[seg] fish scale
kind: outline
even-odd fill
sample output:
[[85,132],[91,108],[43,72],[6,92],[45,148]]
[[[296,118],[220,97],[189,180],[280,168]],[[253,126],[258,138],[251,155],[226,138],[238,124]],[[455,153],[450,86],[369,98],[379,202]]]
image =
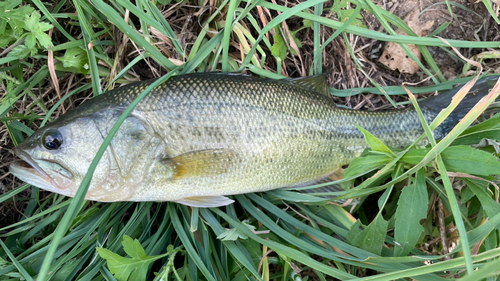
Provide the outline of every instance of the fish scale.
[[[305,185],[323,179],[342,166],[348,164],[368,146],[357,126],[362,127],[392,147],[404,147],[414,142],[423,132],[418,116],[413,108],[378,112],[351,110],[337,107],[327,91],[324,77],[276,80],[258,78],[244,75],[212,73],[173,76],[165,83],[152,90],[137,106],[120,128],[99,164],[86,198],[101,201],[176,201],[184,204],[203,207],[226,205],[233,201],[222,196],[269,190],[284,187]],[[20,157],[34,167],[29,172],[15,165],[10,169],[22,179],[52,191],[73,196],[100,144],[128,105],[154,80],[129,85],[107,92],[74,109],[38,131],[15,151]],[[61,134],[62,144],[57,150],[48,151],[40,141],[55,130]],[[446,104],[435,106],[432,99],[421,103],[425,118],[429,123]],[[51,165],[35,159],[42,154],[51,153]],[[71,171],[72,179],[64,178],[53,168],[59,164],[58,170]],[[440,127],[434,133],[437,138],[442,137],[450,127]],[[55,186],[51,181],[66,183],[68,186]],[[29,176],[35,169],[40,175]],[[86,160],[78,164],[75,158]],[[449,93],[448,103],[454,93]],[[91,134],[93,139],[85,140]]]

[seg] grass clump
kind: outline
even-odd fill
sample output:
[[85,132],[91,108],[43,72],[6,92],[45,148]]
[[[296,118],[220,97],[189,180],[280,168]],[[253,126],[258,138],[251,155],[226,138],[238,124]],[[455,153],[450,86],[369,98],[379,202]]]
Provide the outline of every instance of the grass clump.
[[[43,2],[36,0],[29,3],[20,1],[0,2],[0,79],[3,93],[0,106],[1,212],[4,219],[0,222],[0,280],[322,280],[341,279],[392,280],[400,278],[420,280],[495,280],[498,276],[500,207],[497,177],[499,173],[498,146],[500,139],[500,117],[494,116],[479,124],[473,123],[496,97],[498,90],[493,91],[442,141],[436,143],[431,133],[458,103],[458,98],[431,124],[423,123],[430,144],[424,148],[414,144],[402,151],[388,147],[364,130],[365,136],[371,147],[348,167],[342,180],[335,182],[349,188],[335,195],[351,204],[329,204],[319,192],[313,196],[290,189],[234,196],[235,204],[221,208],[199,209],[171,203],[104,203],[83,201],[84,195],[99,156],[95,160],[76,196],[71,199],[22,184],[7,172],[8,164],[14,160],[11,150],[39,127],[89,98],[124,83],[161,76],[156,85],[176,74],[220,70],[229,72],[249,70],[260,76],[272,78],[307,76],[329,71],[332,95],[340,105],[376,110],[415,102],[415,98],[399,85],[405,80],[416,82],[423,76],[433,77],[422,87],[408,89],[415,94],[449,89],[455,84],[468,82],[473,62],[463,60],[448,50],[449,46],[460,48],[463,56],[480,60],[484,68],[493,72],[498,69],[496,27],[489,22],[499,21],[489,0],[465,9],[463,4],[436,3],[448,7],[447,21],[438,25],[427,37],[417,37],[402,19],[407,8],[401,1],[391,13],[370,0],[334,1],[314,0],[289,3],[282,1],[168,1],[82,0]],[[402,76],[377,64],[376,56],[380,54],[381,41],[417,45],[424,59],[419,74]],[[465,16],[475,9],[485,9],[487,16],[466,22]],[[121,119],[152,89],[153,85],[130,106]],[[452,38],[457,29],[464,32],[466,39]],[[101,149],[101,154],[113,136],[111,132]],[[404,31],[406,35],[395,33],[394,27]],[[444,42],[433,35],[448,38]],[[410,58],[412,51],[403,47]],[[467,26],[474,26],[472,34]]]

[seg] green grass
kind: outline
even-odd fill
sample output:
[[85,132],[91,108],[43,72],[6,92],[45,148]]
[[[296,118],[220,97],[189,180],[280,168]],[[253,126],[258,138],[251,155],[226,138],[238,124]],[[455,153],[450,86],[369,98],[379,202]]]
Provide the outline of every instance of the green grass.
[[[33,122],[46,124],[71,95],[84,95],[90,88],[96,96],[108,87],[134,79],[136,71],[149,65],[163,76],[136,99],[124,113],[108,135],[74,198],[39,192],[38,188],[23,184],[0,196],[0,204],[11,205],[15,199],[22,213],[20,220],[0,229],[0,280],[128,280],[177,280],[328,280],[335,279],[390,280],[401,278],[420,280],[462,279],[467,280],[498,279],[500,214],[499,192],[493,184],[500,169],[500,162],[491,145],[474,149],[470,147],[485,137],[493,142],[500,141],[500,118],[496,116],[471,128],[472,123],[498,95],[499,90],[494,91],[441,141],[435,142],[431,133],[458,103],[459,97],[431,124],[423,126],[431,144],[424,148],[413,145],[402,151],[389,149],[366,131],[365,135],[371,147],[346,170],[344,179],[334,182],[351,188],[336,194],[342,200],[352,199],[359,204],[343,206],[328,204],[319,194],[311,195],[290,188],[263,193],[232,196],[236,203],[226,207],[205,209],[191,208],[173,203],[102,203],[85,201],[84,196],[96,165],[123,120],[152,88],[172,75],[202,71],[240,71],[248,69],[263,77],[280,78],[292,56],[288,46],[278,46],[269,32],[273,31],[290,40],[283,27],[285,21],[310,21],[309,29],[314,29],[312,63],[303,67],[311,75],[331,71],[323,67],[325,47],[321,41],[345,40],[351,34],[376,40],[400,43],[409,56],[413,56],[405,44],[419,43],[427,67],[421,63],[422,73],[434,76],[432,86],[409,88],[413,94],[448,89],[454,84],[467,82],[472,78],[460,78],[447,82],[426,46],[449,48],[442,40],[432,37],[417,38],[401,19],[368,1],[349,1],[354,12],[342,22],[325,17],[324,0],[303,1],[297,5],[282,6],[266,1],[217,1],[217,7],[206,7],[197,22],[198,35],[188,43],[182,42],[178,26],[171,25],[172,20],[161,15],[175,3],[164,6],[147,0],[127,1],[76,0],[48,3],[34,0],[30,9],[19,1],[10,4],[0,3],[0,26],[5,19],[1,13],[8,9],[9,17],[19,19],[16,31],[8,24],[0,33],[0,47],[17,46],[0,58],[0,80],[8,90],[1,100],[0,119],[12,146],[22,143],[24,135],[33,133]],[[41,94],[52,78],[63,80],[71,74],[90,77],[90,83],[75,85],[62,96],[49,103]],[[367,92],[393,97],[407,94],[401,86],[383,87],[376,84],[374,88],[331,90],[332,96],[345,97]],[[372,13],[388,33],[375,31],[356,25],[356,16]],[[463,48],[498,48],[499,42],[447,40],[451,46]],[[449,254],[443,254],[443,244],[433,241],[444,230],[456,229],[446,237],[456,245]],[[263,27],[257,5],[274,13]],[[318,29],[335,28],[330,38],[321,38]],[[336,0],[332,12],[339,15],[347,8]],[[49,44],[57,61],[55,65],[48,64]],[[396,35],[390,24],[405,31],[408,35]],[[17,112],[21,100],[29,100],[22,113]],[[49,24],[54,27],[53,38],[47,37]],[[305,58],[305,46],[295,56]],[[354,58],[352,42],[345,42]],[[484,1],[492,15],[491,2]],[[457,4],[445,2],[450,10]],[[157,38],[152,28],[164,36]],[[357,67],[364,71],[362,64],[356,61]],[[438,222],[440,212],[445,221]],[[461,182],[460,190],[453,187]]]

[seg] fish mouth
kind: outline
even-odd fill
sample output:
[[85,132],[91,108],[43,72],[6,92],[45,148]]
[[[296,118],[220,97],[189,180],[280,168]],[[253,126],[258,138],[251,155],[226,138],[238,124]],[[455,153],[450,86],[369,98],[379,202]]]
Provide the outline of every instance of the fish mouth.
[[[16,149],[15,154],[22,160],[18,160],[12,163],[9,168],[11,173],[20,179],[28,183],[46,190],[68,196],[72,196],[72,192],[68,189],[69,185],[62,185],[57,183],[55,179],[47,174],[36,162],[32,157],[22,150]],[[59,164],[47,159],[39,159],[41,160],[49,162],[53,165],[57,165],[60,170],[69,175],[73,176],[71,172]],[[64,177],[66,176],[60,175]]]

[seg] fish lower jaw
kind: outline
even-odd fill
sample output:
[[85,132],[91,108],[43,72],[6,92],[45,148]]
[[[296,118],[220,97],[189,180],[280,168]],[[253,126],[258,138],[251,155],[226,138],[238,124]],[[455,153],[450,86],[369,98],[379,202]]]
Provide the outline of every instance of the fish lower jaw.
[[36,168],[30,163],[23,160],[18,160],[11,164],[9,167],[10,172],[21,180],[39,188],[52,192],[67,196],[73,197],[76,192],[70,188],[69,189],[70,184],[69,183],[62,186],[56,183],[56,181],[45,173],[46,172],[40,173],[40,168]]
[[74,197],[75,192],[68,188],[61,188],[56,185],[53,179],[46,175],[40,173],[28,163],[23,160],[18,160],[13,163],[9,166],[10,172],[15,176],[27,183],[45,190],[67,196]]

